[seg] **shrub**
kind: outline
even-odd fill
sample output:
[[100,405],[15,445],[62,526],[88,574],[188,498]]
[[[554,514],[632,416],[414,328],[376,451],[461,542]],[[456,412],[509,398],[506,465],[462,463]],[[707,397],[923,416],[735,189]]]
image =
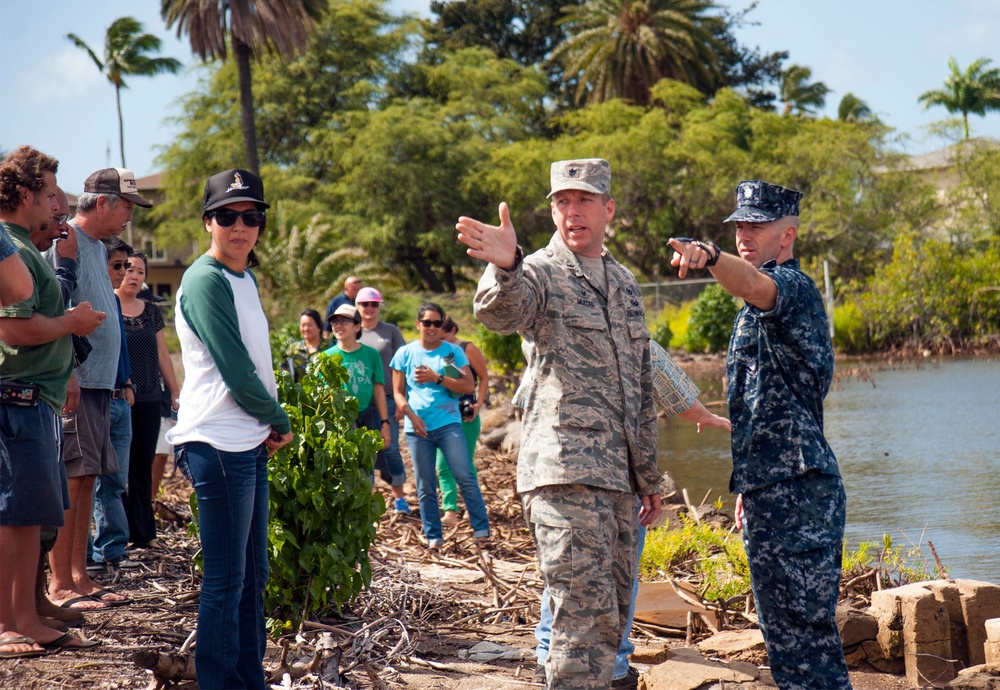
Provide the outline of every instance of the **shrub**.
[[289,628],[332,603],[338,606],[356,597],[372,580],[368,552],[375,538],[377,521],[386,509],[381,495],[372,493],[371,475],[377,450],[383,445],[378,433],[353,426],[358,412],[356,399],[341,388],[348,375],[337,357],[317,355],[308,363],[307,374],[295,383],[287,373],[279,373],[279,395],[290,418],[294,439],[269,460],[270,503],[269,538],[271,576],[266,589],[266,609],[272,617],[271,626]]
[[750,589],[749,567],[740,535],[706,524],[699,525],[685,513],[679,516],[681,528],[650,529],[647,533],[646,543],[640,564],[640,574],[651,575],[660,570],[670,573],[695,573],[700,579],[699,588],[703,593],[703,598],[712,601],[725,600],[748,593]]
[[651,338],[665,349],[669,349],[673,337],[673,333],[668,320],[666,317],[665,311],[661,311],[650,329]]
[[837,349],[846,353],[858,353],[866,351],[870,348],[870,340],[868,332],[868,327],[863,317],[861,309],[855,301],[849,301],[834,307],[834,344]]
[[733,328],[734,319],[738,311],[735,300],[717,282],[707,286],[701,293],[692,307],[686,346],[690,352],[724,352],[727,348]]

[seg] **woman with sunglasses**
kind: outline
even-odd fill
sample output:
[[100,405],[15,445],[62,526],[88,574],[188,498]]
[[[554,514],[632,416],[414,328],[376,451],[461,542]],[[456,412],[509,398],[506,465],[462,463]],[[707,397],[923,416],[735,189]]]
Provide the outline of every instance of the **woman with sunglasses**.
[[392,358],[393,387],[396,404],[405,416],[404,427],[407,442],[414,468],[422,523],[429,550],[437,553],[443,545],[441,517],[437,498],[436,451],[442,451],[468,510],[474,538],[481,549],[491,548],[488,515],[478,483],[471,470],[457,397],[475,390],[466,355],[460,347],[442,340],[444,312],[439,305],[428,301],[419,308],[416,324],[420,339],[399,349]]
[[278,401],[266,318],[260,302],[256,278],[247,266],[255,262],[252,250],[265,226],[264,184],[256,174],[245,170],[230,170],[212,176],[206,184],[203,203],[203,227],[211,236],[211,248],[194,262],[182,278],[175,318],[185,372],[177,423],[166,437],[174,445],[178,465],[192,482],[198,502],[198,521],[203,557],[203,575],[198,616],[196,666],[199,685],[204,688],[265,688],[262,662],[266,643],[264,593],[269,571],[267,549],[268,497],[267,456],[293,440],[289,420]]

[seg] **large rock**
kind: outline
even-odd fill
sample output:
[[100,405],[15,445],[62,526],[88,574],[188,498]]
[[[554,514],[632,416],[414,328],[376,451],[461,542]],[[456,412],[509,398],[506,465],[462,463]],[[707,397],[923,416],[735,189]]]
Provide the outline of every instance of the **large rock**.
[[843,646],[845,650],[860,646],[865,641],[877,639],[879,627],[878,620],[871,614],[846,606],[838,606],[836,610],[836,624],[841,636]]
[[767,652],[761,631],[757,628],[747,630],[732,630],[722,631],[698,643],[698,649],[705,655],[746,662],[759,666],[767,664]]
[[1000,690],[1000,664],[982,664],[961,670],[957,677],[944,687],[963,690]]
[[705,687],[717,687],[713,684],[722,683],[728,688],[760,687],[752,684],[760,678],[761,672],[752,664],[737,662],[725,663],[706,659],[693,648],[679,648],[670,650],[666,661],[647,670],[640,678],[640,690],[695,690]]

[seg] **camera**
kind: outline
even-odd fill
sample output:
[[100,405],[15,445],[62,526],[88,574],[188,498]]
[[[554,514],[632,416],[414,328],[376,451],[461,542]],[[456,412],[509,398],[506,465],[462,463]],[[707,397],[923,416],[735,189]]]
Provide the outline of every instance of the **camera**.
[[466,419],[471,418],[474,414],[473,401],[467,398],[462,398],[459,402],[462,419]]

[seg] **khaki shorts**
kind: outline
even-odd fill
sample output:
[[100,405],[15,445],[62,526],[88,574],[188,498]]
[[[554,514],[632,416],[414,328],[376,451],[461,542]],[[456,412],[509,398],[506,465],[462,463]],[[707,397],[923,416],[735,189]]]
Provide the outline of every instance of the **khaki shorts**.
[[82,388],[79,406],[73,414],[61,416],[64,438],[63,452],[66,468],[67,477],[96,476],[112,474],[119,470],[118,458],[110,439],[110,413],[111,391],[104,389],[92,389]]

